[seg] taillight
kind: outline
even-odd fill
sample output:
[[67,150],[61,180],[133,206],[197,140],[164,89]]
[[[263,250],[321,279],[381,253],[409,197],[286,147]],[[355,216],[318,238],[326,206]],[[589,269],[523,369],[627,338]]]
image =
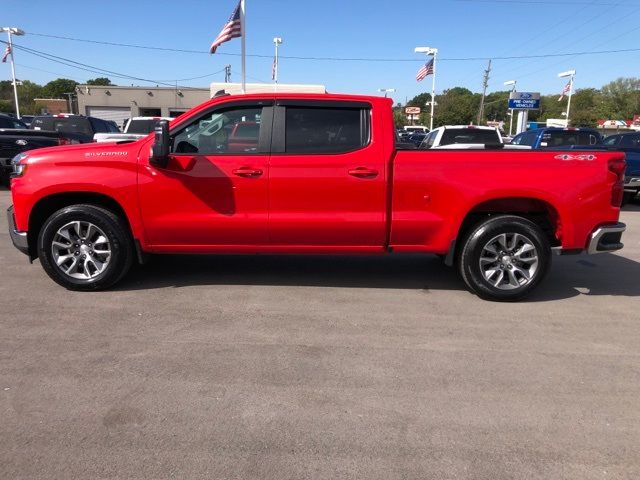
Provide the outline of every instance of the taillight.
[[622,203],[624,191],[624,176],[626,167],[625,156],[619,156],[608,160],[608,169],[615,177],[615,182],[612,188],[611,205],[615,207],[620,207]]

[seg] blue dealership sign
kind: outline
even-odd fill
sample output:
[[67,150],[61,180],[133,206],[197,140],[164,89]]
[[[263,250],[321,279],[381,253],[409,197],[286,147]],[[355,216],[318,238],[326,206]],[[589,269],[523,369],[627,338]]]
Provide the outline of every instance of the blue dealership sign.
[[509,109],[519,110],[538,109],[540,108],[540,93],[538,92],[534,93],[530,92],[511,92],[509,100]]

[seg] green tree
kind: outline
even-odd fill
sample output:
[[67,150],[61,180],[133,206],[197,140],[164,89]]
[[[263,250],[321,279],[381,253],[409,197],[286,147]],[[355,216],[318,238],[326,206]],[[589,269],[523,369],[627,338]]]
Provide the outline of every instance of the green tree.
[[0,112],[5,113],[15,113],[14,103],[13,102],[8,100],[0,99]]
[[46,84],[43,89],[42,93],[44,97],[49,98],[65,98],[64,94],[74,92],[78,82],[70,79],[59,78]]
[[467,125],[475,122],[480,102],[480,94],[475,94],[466,88],[456,87],[445,91],[440,95],[436,96],[436,105],[434,122],[434,126],[451,125]]
[[640,78],[632,77],[628,78],[619,78],[603,86],[601,90],[603,96],[605,100],[613,109],[612,118],[621,119],[626,119],[631,117],[635,114],[640,113]]
[[485,99],[485,107],[484,111],[486,120],[509,122],[508,111],[508,106],[510,91],[496,91],[498,92],[493,92],[487,95]]
[[110,86],[114,85],[109,78],[103,77],[98,77],[98,78],[87,80],[86,84],[88,85],[101,86]]
[[400,128],[406,126],[404,125],[408,125],[408,121],[406,116],[402,107],[398,108],[394,108],[393,112],[394,124],[396,128]]

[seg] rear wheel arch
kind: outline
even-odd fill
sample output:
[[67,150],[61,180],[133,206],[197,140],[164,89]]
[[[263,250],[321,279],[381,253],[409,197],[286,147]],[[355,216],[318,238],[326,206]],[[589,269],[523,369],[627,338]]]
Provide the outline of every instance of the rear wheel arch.
[[497,215],[513,215],[527,219],[539,225],[545,233],[552,246],[559,246],[562,232],[562,222],[558,210],[548,201],[532,197],[502,197],[483,201],[469,210],[460,224],[455,238],[458,243],[479,223]]

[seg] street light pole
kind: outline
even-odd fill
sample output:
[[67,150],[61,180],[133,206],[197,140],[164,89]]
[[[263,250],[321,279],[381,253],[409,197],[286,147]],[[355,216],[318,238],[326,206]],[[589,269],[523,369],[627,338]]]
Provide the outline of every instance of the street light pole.
[[278,82],[278,72],[279,64],[278,49],[280,44],[282,44],[282,38],[276,36],[273,40],[275,47],[275,52],[273,68],[272,74],[272,78],[277,85]]
[[424,53],[428,56],[433,56],[433,67],[432,84],[431,101],[430,124],[430,130],[433,130],[434,118],[435,99],[436,77],[436,69],[438,49],[430,47],[418,47],[414,49],[416,53]]
[[24,35],[24,31],[18,28],[14,27],[2,27],[0,30],[6,32],[8,36],[8,47],[10,51],[12,78],[12,80],[16,112],[16,116],[19,120],[21,118],[20,114],[15,71],[14,55],[12,41],[12,34],[19,36]]
[[[516,92],[517,81],[516,80],[512,80],[510,81],[504,82],[504,85],[507,86],[512,85],[512,93]],[[514,114],[514,110],[510,109],[511,113],[510,118],[510,123],[509,134],[510,138],[512,136],[513,118]]]
[[395,90],[394,88],[382,88],[378,89],[378,92],[384,93],[384,97],[386,98],[388,97],[388,93],[392,93],[396,91]]

